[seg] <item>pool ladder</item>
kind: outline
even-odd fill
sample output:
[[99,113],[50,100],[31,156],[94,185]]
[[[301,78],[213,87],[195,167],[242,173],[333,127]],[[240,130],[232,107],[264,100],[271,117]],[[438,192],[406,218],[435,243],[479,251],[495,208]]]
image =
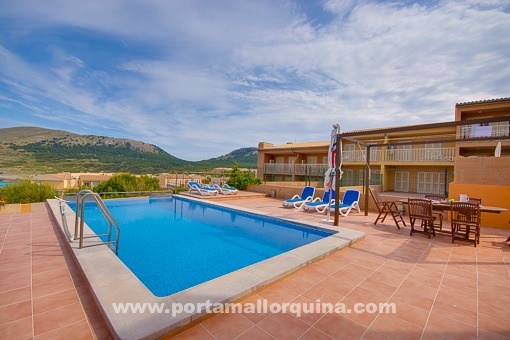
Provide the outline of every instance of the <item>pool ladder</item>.
[[[91,247],[101,245],[108,245],[117,255],[119,246],[120,229],[115,220],[107,208],[102,199],[98,194],[89,190],[81,190],[76,197],[76,212],[75,223],[74,240],[79,240],[79,248]],[[91,198],[96,204],[102,213],[108,224],[108,233],[103,234],[84,236],[84,206],[87,198]],[[103,236],[108,237],[106,242],[95,243],[86,245],[83,245],[84,238],[102,237]],[[112,231],[114,227],[116,231],[115,240],[112,240]]]

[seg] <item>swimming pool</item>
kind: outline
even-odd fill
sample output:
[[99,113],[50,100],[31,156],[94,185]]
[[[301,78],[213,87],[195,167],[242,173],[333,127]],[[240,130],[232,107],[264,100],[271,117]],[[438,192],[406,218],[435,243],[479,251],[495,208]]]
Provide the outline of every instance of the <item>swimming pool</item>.
[[[165,198],[150,198],[104,200],[121,229],[121,236],[118,257],[147,287],[156,296],[166,296],[199,284],[329,236],[336,232],[262,216],[177,197]],[[97,234],[106,233],[107,224],[95,203],[91,202],[85,205],[85,222]],[[69,204],[73,209],[75,204]]]
[[[242,218],[243,214],[262,216],[267,218],[320,230],[330,231],[331,235],[218,277],[167,296],[159,297],[154,295],[126,265],[106,246],[79,248],[79,242],[65,242],[79,266],[91,290],[98,307],[114,338],[125,339],[158,338],[177,330],[203,317],[206,313],[203,309],[190,312],[182,311],[175,315],[167,313],[167,309],[160,313],[145,312],[141,313],[133,312],[121,313],[115,308],[115,304],[124,303],[140,303],[152,305],[156,304],[172,310],[175,304],[200,306],[206,303],[214,304],[218,303],[223,304],[237,301],[247,295],[259,290],[309,264],[364,238],[365,234],[359,231],[336,227],[320,222],[303,221],[299,219],[300,213],[288,217],[280,216],[277,209],[271,213],[260,211],[256,204],[250,203],[253,208],[243,208],[234,202],[246,203],[246,198],[237,197],[231,203],[211,202],[204,207],[200,204],[195,206],[193,214],[207,220],[212,207],[234,209],[241,214],[236,219]],[[56,199],[48,199],[48,205],[63,236],[74,233],[74,212],[66,206],[64,216],[60,210],[60,201]],[[268,198],[267,207],[275,205],[279,210],[281,203]],[[121,229],[120,248],[124,248],[126,240]],[[201,198],[185,197],[191,202],[204,202]],[[84,229],[86,234],[94,233],[85,222]],[[96,244],[97,239],[86,239],[85,243]],[[174,213],[179,216],[179,208]],[[191,267],[193,262],[188,262]]]

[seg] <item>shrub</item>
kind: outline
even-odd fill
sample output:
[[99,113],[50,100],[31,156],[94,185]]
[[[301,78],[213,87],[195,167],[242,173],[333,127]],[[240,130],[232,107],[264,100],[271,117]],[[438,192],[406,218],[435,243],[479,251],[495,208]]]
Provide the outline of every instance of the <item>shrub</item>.
[[[130,174],[125,173],[123,174],[115,175],[111,177],[107,182],[101,183],[92,190],[98,192],[124,192],[147,191],[157,191],[161,190],[159,185],[159,181],[157,178],[146,176],[142,176],[138,177]],[[109,195],[109,197],[119,197],[123,195]]]
[[239,190],[243,190],[247,188],[250,184],[262,184],[261,179],[257,178],[251,171],[241,171],[239,168],[237,163],[234,163],[232,169],[228,175],[229,178],[227,182],[228,185],[234,187]]
[[57,191],[51,186],[46,184],[41,184],[33,183],[29,181],[21,181],[0,189],[0,200],[7,204],[20,203],[28,203],[43,202],[47,199],[52,198],[57,195]]

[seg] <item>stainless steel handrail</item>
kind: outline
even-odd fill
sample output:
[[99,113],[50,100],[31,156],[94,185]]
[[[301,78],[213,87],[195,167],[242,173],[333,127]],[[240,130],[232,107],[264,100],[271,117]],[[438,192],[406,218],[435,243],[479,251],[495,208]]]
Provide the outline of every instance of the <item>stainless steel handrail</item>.
[[63,228],[65,235],[69,241],[69,242],[73,242],[73,238],[68,228],[66,216],[65,218],[65,207],[69,201],[64,200],[58,197],[54,196],[54,197],[59,203],[60,214],[61,214]]
[[[75,228],[74,239],[79,241],[79,249],[88,247],[106,244],[112,246],[115,242],[115,253],[117,254],[119,246],[120,228],[102,200],[99,194],[95,193],[90,190],[81,190],[76,197],[76,207]],[[108,232],[105,234],[96,234],[88,236],[84,236],[84,208],[85,202],[88,197],[92,198],[104,216],[108,223]],[[107,236],[107,242],[103,242],[95,244],[83,245],[84,238],[99,237],[102,236]],[[116,230],[116,237],[115,241],[111,241],[112,225]]]

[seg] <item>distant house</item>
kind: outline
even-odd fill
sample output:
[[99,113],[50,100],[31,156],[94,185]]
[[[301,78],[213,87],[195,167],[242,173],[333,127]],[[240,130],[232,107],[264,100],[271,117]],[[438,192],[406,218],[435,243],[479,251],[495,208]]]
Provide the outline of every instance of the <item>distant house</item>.
[[92,188],[98,185],[103,182],[105,182],[113,176],[113,173],[59,173],[55,174],[36,175],[31,177],[30,180],[37,183],[41,184],[45,184],[49,185],[58,190],[72,189],[76,189],[81,187],[85,187]]

